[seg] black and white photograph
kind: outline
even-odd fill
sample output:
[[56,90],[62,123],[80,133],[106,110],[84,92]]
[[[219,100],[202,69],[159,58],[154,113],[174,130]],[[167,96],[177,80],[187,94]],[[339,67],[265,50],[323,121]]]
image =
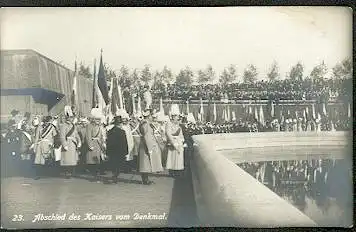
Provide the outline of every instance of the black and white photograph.
[[94,228],[236,227],[249,228],[304,227],[353,227],[353,221],[353,111],[352,8],[338,6],[258,6],[252,7],[196,7],[32,8],[0,8],[1,147],[1,229]]

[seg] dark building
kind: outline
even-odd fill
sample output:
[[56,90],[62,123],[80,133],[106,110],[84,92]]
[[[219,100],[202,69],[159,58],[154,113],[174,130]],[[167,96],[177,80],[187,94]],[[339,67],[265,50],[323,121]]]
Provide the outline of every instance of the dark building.
[[[65,105],[70,104],[74,73],[75,72],[33,50],[2,50],[1,53],[1,115],[2,121],[7,119],[13,109],[18,109],[21,113],[28,112],[33,114],[56,115],[63,111]],[[91,109],[93,80],[87,79],[79,76],[77,85],[78,87],[78,114],[87,115]]]

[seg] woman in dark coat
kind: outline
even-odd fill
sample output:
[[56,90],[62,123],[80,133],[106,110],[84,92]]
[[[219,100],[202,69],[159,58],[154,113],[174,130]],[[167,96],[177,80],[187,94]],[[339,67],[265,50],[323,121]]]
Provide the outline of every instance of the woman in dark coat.
[[120,172],[124,167],[126,159],[126,157],[125,157],[128,153],[128,147],[127,143],[126,134],[124,130],[120,128],[120,125],[122,121],[122,116],[118,116],[114,118],[114,122],[115,126],[110,130],[108,131],[107,138],[107,156],[109,159],[109,164],[113,173],[113,182],[117,184],[118,178],[118,176]]

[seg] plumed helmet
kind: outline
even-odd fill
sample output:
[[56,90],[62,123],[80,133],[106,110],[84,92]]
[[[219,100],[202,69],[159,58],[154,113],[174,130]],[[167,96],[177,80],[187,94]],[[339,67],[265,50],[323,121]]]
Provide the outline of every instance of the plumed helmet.
[[64,109],[64,113],[66,117],[73,117],[74,116],[71,106],[66,105]]
[[161,111],[156,114],[157,121],[162,122],[166,121],[166,118],[164,112]]
[[128,113],[127,113],[125,109],[118,109],[116,113],[116,116],[121,116],[123,120],[124,119],[129,119],[130,118]]
[[102,112],[99,108],[92,108],[91,113],[91,117],[94,119],[101,119],[101,121],[104,117],[104,116]]

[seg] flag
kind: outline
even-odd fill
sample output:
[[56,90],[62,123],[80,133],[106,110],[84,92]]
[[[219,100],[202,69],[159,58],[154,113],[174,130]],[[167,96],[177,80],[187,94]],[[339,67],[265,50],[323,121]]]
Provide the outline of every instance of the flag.
[[138,99],[137,108],[137,113],[140,114],[142,113],[141,106],[141,98],[139,95]]
[[98,100],[98,104],[96,108],[100,108],[104,114],[104,116],[107,112],[106,111],[106,104],[104,99],[102,95],[97,82],[95,84],[95,90],[96,96]]
[[93,78],[93,82],[92,97],[92,108],[97,108],[98,106],[98,101],[96,93],[95,89],[96,90],[95,86],[97,85],[96,82],[97,82],[96,69],[96,59],[94,59]]
[[351,118],[351,106],[349,102],[348,105],[348,117]]
[[118,79],[117,80],[117,87],[118,91],[119,107],[121,109],[125,109],[125,104],[123,102],[123,97],[121,87],[119,84]]
[[304,108],[303,113],[303,118],[306,119],[307,118],[306,114],[306,110]]
[[316,119],[316,113],[315,108],[315,104],[313,104],[312,107],[312,113],[313,119]]
[[198,114],[198,118],[197,116],[199,122],[203,121],[202,120],[202,116],[199,112]]
[[222,119],[224,122],[227,121],[227,114],[226,116],[227,112],[226,114],[226,109],[224,106],[223,111],[223,116],[222,114],[223,119]]
[[134,115],[138,112],[136,112],[135,102],[135,98],[134,94],[130,95],[132,96],[132,112]]
[[236,116],[235,111],[232,111],[232,120],[235,121],[236,121]]
[[98,76],[98,86],[102,96],[106,105],[109,103],[109,99],[108,90],[106,79],[104,71],[104,67],[102,59],[102,54],[101,54],[99,67]]
[[298,120],[299,114],[298,116],[298,111],[295,111],[295,116]]
[[187,99],[187,116],[190,112],[189,111],[189,101]]
[[230,109],[230,105],[227,105],[227,121],[231,121],[231,114]]
[[206,115],[206,121],[211,122],[211,102],[209,99],[208,103]]
[[275,112],[274,108],[274,104],[272,100],[271,103],[271,117],[274,117]]
[[309,119],[309,107],[307,105],[305,109],[306,119],[308,117]]
[[255,106],[254,115],[255,113],[255,118],[258,122],[259,119],[258,114],[257,106]]
[[248,112],[250,116],[252,113],[252,106],[250,105],[248,109],[249,111]]
[[114,78],[112,78],[111,85],[112,83],[112,88],[110,90],[111,94],[110,96],[111,100],[110,105],[111,103],[111,111],[113,115],[117,115],[115,114],[117,113],[119,108],[118,104],[119,102],[119,98],[120,96],[118,92],[118,87],[119,89],[117,78],[115,78],[117,80],[114,80]]
[[259,114],[260,118],[260,123],[264,126],[265,126],[265,122],[263,108],[261,104],[260,106],[260,116]]
[[322,106],[323,108],[323,114],[326,115],[327,114],[326,110],[326,106],[324,102]]
[[214,122],[218,121],[217,120],[217,111],[215,101],[213,105],[213,110]]
[[96,74],[96,62],[94,59],[94,72],[93,89],[93,95],[92,108],[98,108],[102,111],[105,116],[106,114],[106,104],[104,100],[101,92],[98,85],[98,78]]
[[204,118],[204,112],[202,98],[200,100],[200,112],[201,122]]
[[77,78],[78,72],[77,67],[77,63],[75,60],[75,70],[74,75],[72,88],[71,101],[72,108],[76,109],[78,105],[77,92],[78,91],[77,88]]
[[113,97],[113,94],[114,82],[113,78],[111,78],[110,83],[110,88],[108,94],[109,98],[109,102],[111,102]]
[[160,112],[164,112],[163,103],[163,101],[161,97],[160,99]]

